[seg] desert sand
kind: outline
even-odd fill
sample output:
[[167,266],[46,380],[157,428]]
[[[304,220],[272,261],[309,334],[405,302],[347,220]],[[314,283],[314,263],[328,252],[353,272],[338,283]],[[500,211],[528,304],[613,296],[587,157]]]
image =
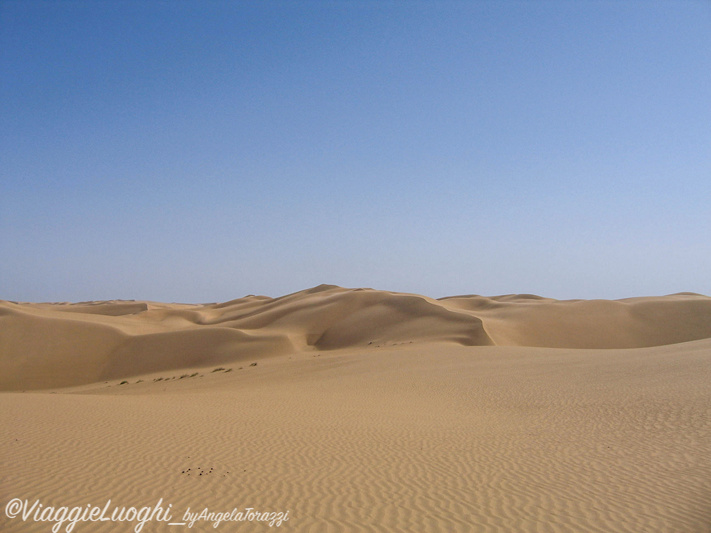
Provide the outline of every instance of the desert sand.
[[[193,531],[420,532],[711,532],[711,298],[691,293],[617,300],[555,300],[532,295],[458,296],[438,300],[418,295],[324,285],[278,298],[251,296],[219,304],[169,304],[141,301],[62,303],[0,303],[0,531],[50,531],[54,523],[8,518],[5,504],[16,498],[49,506],[153,506],[161,499],[171,505],[173,522],[182,522],[185,510],[218,512],[248,509],[289,512],[287,521],[271,527],[264,523],[196,521]],[[135,522],[78,522],[72,531],[134,531]],[[148,521],[142,531],[186,531],[189,527]]]

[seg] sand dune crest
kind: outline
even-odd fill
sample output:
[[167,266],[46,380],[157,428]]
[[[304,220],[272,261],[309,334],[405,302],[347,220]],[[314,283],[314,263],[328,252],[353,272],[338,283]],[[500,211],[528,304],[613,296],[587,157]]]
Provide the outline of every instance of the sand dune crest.
[[362,348],[409,343],[451,343],[466,346],[520,346],[566,348],[631,348],[666,345],[711,337],[711,298],[691,293],[620,300],[559,301],[534,295],[507,295],[492,297],[472,295],[433,299],[424,296],[368,289],[346,289],[331,285],[323,285],[277,298],[253,295],[223,303],[197,305],[131,301],[121,301],[44,304],[0,302],[0,388],[8,390],[71,386],[158,371],[225,363],[307,351]]

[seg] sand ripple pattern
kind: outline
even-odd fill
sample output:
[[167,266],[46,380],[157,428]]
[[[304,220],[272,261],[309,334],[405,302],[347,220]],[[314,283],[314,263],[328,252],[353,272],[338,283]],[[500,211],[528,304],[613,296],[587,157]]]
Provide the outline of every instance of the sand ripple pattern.
[[[630,350],[563,350],[442,345],[413,346],[277,358],[253,368],[222,375],[207,375],[189,386],[183,381],[90,387],[70,393],[5,393],[0,396],[0,444],[2,497],[38,498],[56,505],[103,504],[108,498],[120,505],[152,505],[160,498],[173,504],[175,517],[187,508],[221,510],[243,507],[290,511],[291,519],[280,528],[300,532],[642,532],[709,532],[711,525],[711,343],[699,341],[682,345]],[[4,521],[2,531],[48,531],[46,525]],[[129,525],[79,525],[77,531],[131,531]],[[223,524],[216,531],[267,531],[265,525]],[[179,531],[183,529],[156,524],[150,531]],[[207,523],[192,530],[215,531]]]

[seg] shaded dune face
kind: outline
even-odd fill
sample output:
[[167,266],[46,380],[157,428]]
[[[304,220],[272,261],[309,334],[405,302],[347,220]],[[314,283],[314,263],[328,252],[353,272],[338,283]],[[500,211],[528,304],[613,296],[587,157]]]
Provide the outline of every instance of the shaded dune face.
[[560,301],[532,295],[478,296],[474,295],[450,297],[437,300],[423,296],[368,289],[346,289],[330,285],[324,285],[278,298],[252,296],[217,304],[192,305],[118,301],[51,304],[22,304],[0,301],[0,388],[7,390],[70,386],[165,370],[213,365],[305,351],[364,348],[398,344],[441,343],[469,346],[522,346],[560,348],[636,348],[678,343],[711,337],[711,297],[687,293],[667,296],[620,300]]

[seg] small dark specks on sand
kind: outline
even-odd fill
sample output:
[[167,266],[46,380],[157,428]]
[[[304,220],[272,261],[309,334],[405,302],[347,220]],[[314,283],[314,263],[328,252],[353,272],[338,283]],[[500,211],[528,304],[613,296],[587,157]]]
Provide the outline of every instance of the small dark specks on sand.
[[[202,476],[206,476],[210,474],[216,473],[215,468],[210,466],[209,470],[207,469],[202,469],[201,467],[197,467],[195,471],[192,471],[192,467],[181,471],[181,474],[186,474],[189,476],[192,474],[197,474],[199,478]],[[228,472],[223,472],[223,477],[231,472],[227,471]]]

